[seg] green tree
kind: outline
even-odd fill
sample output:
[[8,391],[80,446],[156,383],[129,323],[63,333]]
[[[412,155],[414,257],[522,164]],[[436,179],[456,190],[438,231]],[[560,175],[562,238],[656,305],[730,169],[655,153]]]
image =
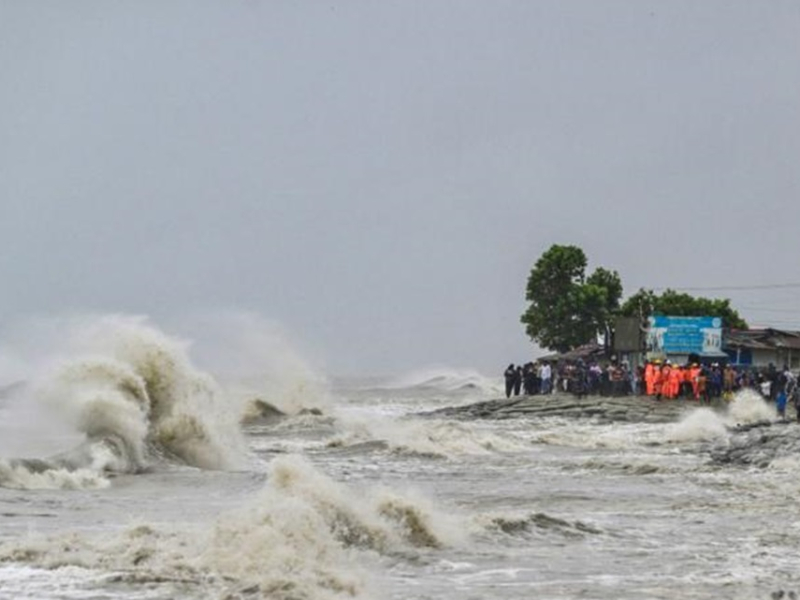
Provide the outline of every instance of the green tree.
[[608,335],[612,318],[617,311],[622,293],[622,286],[618,273],[598,267],[587,279],[585,273],[587,262],[586,255],[579,247],[568,245],[553,245],[538,259],[529,275],[526,291],[526,299],[530,304],[521,319],[530,338],[545,348],[563,352],[593,340],[601,332]]
[[655,294],[652,290],[641,289],[624,302],[620,309],[620,314],[627,316],[640,316],[643,320],[652,315],[679,316],[703,316],[720,317],[723,321],[724,328],[747,329],[748,325],[735,309],[731,307],[729,299],[713,299],[698,297],[668,289],[660,295]]

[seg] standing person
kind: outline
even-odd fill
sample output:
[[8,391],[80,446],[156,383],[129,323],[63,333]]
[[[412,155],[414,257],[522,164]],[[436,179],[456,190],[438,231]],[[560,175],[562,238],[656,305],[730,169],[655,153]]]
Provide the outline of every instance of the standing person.
[[587,374],[584,362],[579,359],[572,373],[572,391],[579,399],[586,395]]
[[695,400],[700,401],[699,378],[701,373],[701,369],[698,363],[694,363],[689,371],[692,388],[692,394]]
[[788,365],[784,365],[783,371],[780,374],[777,381],[778,382],[779,390],[776,396],[776,401],[777,411],[782,420],[785,419],[785,410],[788,399],[793,390],[795,379],[793,375],[789,369]]
[[523,390],[525,395],[533,395],[534,393],[535,369],[533,363],[529,362],[524,365],[523,372]]
[[773,363],[769,363],[766,376],[766,380],[769,384],[769,389],[768,396],[771,401],[776,401],[779,385],[780,372],[778,371]]
[[674,365],[670,372],[668,385],[669,389],[669,395],[670,399],[677,399],[680,392],[680,385],[684,378],[683,372],[679,365]]
[[509,398],[514,388],[514,382],[516,371],[515,366],[512,362],[507,368],[504,373],[505,386],[505,390],[506,398]]
[[800,386],[796,377],[793,376],[791,382],[789,386],[789,392],[786,394],[791,401],[795,409],[796,413],[796,419],[799,424],[800,422]]
[[520,394],[523,378],[523,371],[522,366],[517,366],[515,370],[514,377],[513,387],[515,396],[519,396]]
[[550,393],[551,376],[552,374],[550,364],[545,362],[542,366],[541,371],[541,393],[546,394]]
[[664,379],[662,366],[659,361],[656,361],[653,372],[653,395],[655,395],[657,400],[661,400],[662,392],[662,384]]
[[701,404],[705,403],[709,404],[710,402],[707,385],[708,375],[707,369],[704,367],[700,369],[700,370],[697,376],[697,389],[698,399]]
[[727,364],[724,369],[723,374],[723,396],[725,400],[732,400],[736,381],[736,374],[733,368],[730,364]]
[[670,384],[671,379],[672,367],[671,363],[668,361],[661,367],[661,373],[660,390],[658,398],[661,399],[662,396],[668,399],[672,398],[671,397],[670,392],[671,389]]
[[651,361],[647,361],[644,371],[645,389],[646,396],[650,396],[654,395],[655,366],[655,364]]

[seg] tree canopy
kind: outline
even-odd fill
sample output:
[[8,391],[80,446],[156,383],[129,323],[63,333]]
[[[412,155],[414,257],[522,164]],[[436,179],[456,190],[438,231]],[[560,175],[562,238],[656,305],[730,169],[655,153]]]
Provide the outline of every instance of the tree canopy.
[[661,295],[655,294],[652,290],[640,289],[637,293],[628,298],[620,308],[620,314],[624,316],[639,316],[644,319],[652,315],[683,316],[702,316],[721,317],[724,327],[736,329],[748,329],[747,323],[730,304],[730,299],[712,299],[701,297],[696,297],[669,289],[665,290]]
[[609,341],[613,334],[613,321],[618,316],[640,316],[643,320],[652,315],[721,317],[726,328],[747,329],[747,324],[730,304],[730,300],[698,297],[668,289],[659,295],[652,290],[641,289],[620,305],[623,291],[619,273],[600,267],[586,277],[587,258],[582,249],[573,245],[553,245],[539,258],[530,272],[526,290],[526,300],[530,303],[521,318],[528,336],[542,347],[560,352],[564,352],[596,339],[599,334],[604,334]]
[[617,272],[598,268],[587,278],[585,274],[587,260],[584,251],[576,246],[553,245],[537,261],[530,273],[527,285],[526,300],[531,303],[521,317],[521,322],[525,325],[527,334],[542,347],[562,352],[591,341],[601,332],[606,333],[610,330],[611,320],[618,310],[622,291],[622,284]]

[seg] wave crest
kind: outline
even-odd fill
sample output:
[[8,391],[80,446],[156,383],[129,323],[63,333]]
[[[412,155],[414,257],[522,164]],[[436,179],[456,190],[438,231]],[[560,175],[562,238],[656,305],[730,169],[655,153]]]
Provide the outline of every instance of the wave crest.
[[[228,469],[242,465],[245,457],[244,442],[232,409],[224,405],[223,393],[210,376],[195,369],[188,358],[187,345],[170,337],[148,324],[143,318],[125,317],[105,317],[74,329],[70,344],[79,357],[55,362],[46,372],[37,388],[37,394],[52,411],[51,417],[65,416],[75,429],[86,435],[86,442],[77,449],[46,460],[53,469],[76,470],[82,468],[116,472],[136,472],[144,469],[150,460],[167,459],[206,469]],[[114,460],[97,461],[96,457],[110,452]],[[17,461],[16,469],[25,468],[25,461]],[[0,486],[8,481],[0,475]]]
[[50,569],[71,565],[120,572],[124,582],[173,581],[202,590],[207,597],[238,597],[243,589],[251,589],[254,596],[287,600],[313,599],[374,598],[358,563],[375,559],[375,553],[404,558],[460,542],[464,526],[413,494],[402,495],[390,490],[355,490],[334,481],[297,455],[272,460],[266,485],[251,502],[218,518],[212,525],[205,527],[190,526],[142,525],[117,534],[95,537],[88,533],[46,538],[32,538],[0,541],[0,562],[20,562]]

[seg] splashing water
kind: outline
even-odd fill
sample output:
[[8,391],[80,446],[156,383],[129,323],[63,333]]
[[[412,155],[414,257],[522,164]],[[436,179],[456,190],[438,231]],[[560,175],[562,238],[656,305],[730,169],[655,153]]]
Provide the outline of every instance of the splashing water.
[[153,525],[139,525],[113,536],[97,538],[89,534],[72,533],[64,536],[0,542],[0,562],[23,562],[47,569],[75,566],[123,573],[121,577],[130,582],[176,580],[221,596],[246,589],[263,597],[282,599],[327,599],[376,597],[362,569],[357,565],[376,553],[387,555],[437,549],[461,540],[462,523],[435,510],[425,499],[384,489],[368,490],[366,494],[332,481],[299,456],[285,456],[271,462],[267,486],[245,506],[222,515],[211,526],[179,529]]
[[[186,345],[169,337],[146,323],[143,318],[123,317],[104,317],[75,328],[66,344],[73,351],[81,351],[79,357],[51,362],[36,387],[36,394],[52,411],[51,417],[63,417],[78,431],[86,435],[86,442],[76,449],[50,458],[45,463],[53,469],[136,472],[146,467],[150,459],[170,459],[201,468],[226,469],[238,467],[244,463],[244,443],[236,420],[217,385],[211,377],[195,369],[188,358]],[[0,478],[0,484],[25,486],[20,469],[31,471],[31,462],[23,460],[9,463],[13,468]],[[41,474],[45,469],[39,463],[35,469],[40,472],[30,480],[37,485],[48,479]],[[76,477],[50,477],[51,482],[65,481],[67,487],[75,485]]]
[[727,439],[728,433],[723,417],[709,408],[698,408],[686,416],[677,424],[671,427],[667,435],[667,439],[672,442],[691,442]]
[[746,389],[738,392],[728,407],[729,424],[734,425],[742,425],[755,423],[763,421],[772,421],[778,416],[775,408],[767,403],[760,394],[750,389]]

